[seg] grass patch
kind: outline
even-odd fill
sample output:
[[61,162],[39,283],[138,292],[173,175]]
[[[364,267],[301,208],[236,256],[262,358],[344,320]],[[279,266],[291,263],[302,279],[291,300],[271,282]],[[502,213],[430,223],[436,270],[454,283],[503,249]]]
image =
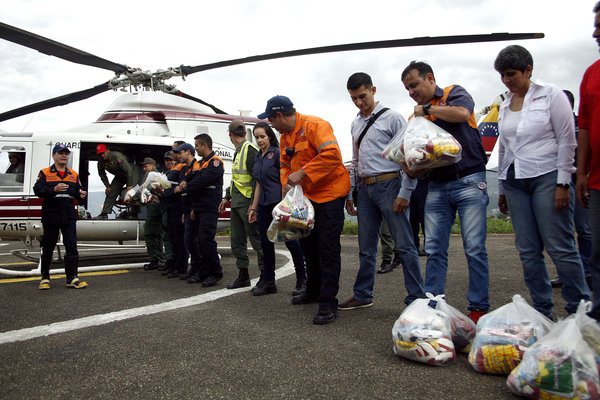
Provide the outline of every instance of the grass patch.
[[[512,226],[510,220],[507,218],[487,217],[487,233],[496,234],[512,234],[513,232]],[[344,223],[344,228],[342,234],[347,235],[358,235],[358,224],[356,221],[352,221],[346,220]],[[459,219],[457,218],[454,223],[451,230],[452,234],[461,234]]]

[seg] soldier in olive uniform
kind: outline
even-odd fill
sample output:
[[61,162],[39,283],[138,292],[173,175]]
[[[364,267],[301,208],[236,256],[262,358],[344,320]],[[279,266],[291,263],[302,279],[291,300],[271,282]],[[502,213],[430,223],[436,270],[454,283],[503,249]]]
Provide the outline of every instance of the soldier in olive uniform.
[[[133,167],[127,158],[121,153],[117,151],[111,151],[105,144],[98,144],[96,147],[96,153],[100,156],[97,165],[98,169],[98,173],[106,189],[106,196],[102,211],[95,219],[108,219],[108,214],[112,212],[113,207],[123,187],[126,186],[127,190],[131,189],[138,181],[138,176],[137,169]],[[138,207],[131,207],[131,213],[129,216],[132,220],[137,218]],[[114,179],[109,183],[106,173],[106,171],[114,175]]]
[[[164,254],[162,236],[162,207],[160,202],[148,202],[146,205],[147,212],[144,227],[144,237],[145,239],[147,252],[150,259],[150,263],[144,266],[144,270],[153,270],[158,269],[163,261]],[[157,170],[157,165],[155,160],[149,157],[145,157],[142,163],[143,169],[145,173],[144,180],[145,181],[149,173]]]

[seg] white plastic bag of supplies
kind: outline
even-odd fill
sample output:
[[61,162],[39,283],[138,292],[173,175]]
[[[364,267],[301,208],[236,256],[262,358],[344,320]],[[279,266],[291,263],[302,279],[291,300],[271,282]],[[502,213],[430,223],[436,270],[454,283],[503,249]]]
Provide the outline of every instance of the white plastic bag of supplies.
[[448,315],[451,328],[451,335],[456,351],[468,352],[470,345],[475,338],[476,330],[476,324],[464,314],[457,309],[447,303],[444,298],[444,295],[439,295],[435,297],[436,305],[436,309],[441,311]]
[[519,364],[526,350],[550,331],[553,325],[552,321],[529,305],[519,294],[513,296],[511,302],[481,317],[478,322],[476,336],[472,344],[468,359],[470,364],[477,372],[491,374],[500,374],[507,375]]
[[391,141],[383,152],[382,156],[397,163],[405,162],[410,170],[432,169],[456,163],[460,161],[462,148],[458,141],[450,134],[424,117],[420,116],[411,118],[402,129]]
[[452,339],[450,322],[447,314],[439,310],[434,309],[429,306],[431,298],[415,299],[403,312],[394,324],[392,329],[393,343],[393,350],[395,354],[414,361],[436,366],[440,366],[453,362],[456,358],[455,348]]
[[286,195],[282,201],[275,206],[272,212],[273,220],[267,231],[267,236],[271,242],[293,240],[308,236],[314,225],[314,208],[308,198],[303,193],[301,185],[295,185]]
[[513,393],[532,399],[600,399],[600,385],[596,363],[591,349],[584,339],[574,318],[568,318],[554,325],[551,331],[525,351],[522,361],[511,373],[507,379],[507,385]]

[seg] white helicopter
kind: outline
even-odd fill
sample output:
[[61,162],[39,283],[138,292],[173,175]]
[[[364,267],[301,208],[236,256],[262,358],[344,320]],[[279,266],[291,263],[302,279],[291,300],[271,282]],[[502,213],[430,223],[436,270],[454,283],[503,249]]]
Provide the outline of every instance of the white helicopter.
[[[6,133],[0,131],[0,239],[18,239],[30,246],[43,235],[41,216],[41,201],[33,193],[33,187],[39,170],[52,163],[51,150],[56,143],[63,143],[71,149],[70,166],[78,171],[84,187],[89,188],[99,181],[95,165],[97,161],[95,146],[102,143],[125,154],[139,168],[144,157],[151,157],[160,162],[176,140],[193,142],[193,137],[201,133],[209,133],[213,139],[215,151],[224,159],[226,171],[224,186],[228,187],[231,176],[231,166],[234,149],[230,143],[227,132],[228,122],[241,116],[228,114],[211,104],[182,92],[164,82],[175,76],[185,77],[196,72],[253,62],[304,55],[367,49],[499,41],[544,38],[542,33],[499,33],[470,35],[427,37],[357,43],[310,48],[248,57],[195,66],[181,66],[150,72],[116,63],[21,29],[0,22],[0,38],[76,63],[114,71],[115,77],[94,87],[29,105],[0,114],[0,122],[46,109],[86,99],[104,91],[129,88],[131,93],[122,95],[94,122],[88,125],[56,132]],[[81,219],[77,222],[78,239],[84,241],[126,241],[143,239],[143,213],[139,220],[114,219],[105,220]],[[248,124],[247,138],[252,141],[251,126],[260,120],[248,117],[240,117]],[[229,224],[229,212],[220,215],[219,230],[227,229]],[[91,200],[86,200],[81,206],[89,209]]]

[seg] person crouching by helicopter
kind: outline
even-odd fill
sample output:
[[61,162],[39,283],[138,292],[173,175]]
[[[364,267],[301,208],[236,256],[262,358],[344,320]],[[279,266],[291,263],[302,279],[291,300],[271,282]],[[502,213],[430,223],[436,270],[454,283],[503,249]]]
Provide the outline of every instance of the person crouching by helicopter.
[[[99,157],[97,165],[99,175],[105,187],[106,196],[101,213],[94,218],[102,220],[108,219],[108,214],[112,212],[113,207],[124,186],[129,190],[137,183],[138,179],[137,169],[133,167],[125,155],[117,151],[112,151],[104,144],[98,144],[96,147],[96,153]],[[135,206],[131,206],[131,212],[128,216],[129,219],[136,219],[139,207]],[[107,171],[114,176],[113,180],[109,183],[106,173]]]
[[[162,207],[160,202],[155,201],[146,203],[147,212],[144,226],[144,236],[146,244],[147,253],[150,259],[150,263],[144,266],[144,270],[154,270],[158,269],[163,261],[164,254],[163,249],[163,243],[161,238],[162,228]],[[143,171],[145,172],[144,181],[145,181],[149,173],[157,171],[157,165],[155,160],[149,157],[145,157],[142,163]]]
[[181,279],[187,279],[187,267],[189,255],[185,246],[184,237],[184,225],[182,221],[183,210],[181,203],[181,194],[173,193],[178,184],[181,170],[187,165],[179,161],[176,154],[172,151],[167,151],[164,156],[165,167],[168,169],[166,173],[167,178],[171,183],[171,188],[164,190],[162,202],[167,214],[167,231],[171,244],[172,257],[171,262],[167,264],[167,277],[173,278],[177,275]]
[[40,291],[50,289],[50,269],[53,252],[59,237],[59,231],[62,233],[66,254],[64,258],[67,287],[77,289],[81,289],[88,286],[86,282],[79,280],[78,275],[78,257],[76,231],[77,212],[75,206],[75,201],[86,198],[87,192],[82,190],[80,181],[77,172],[67,167],[70,151],[64,144],[56,144],[51,152],[54,160],[54,164],[40,171],[36,182],[33,188],[35,195],[43,199],[41,219],[43,227],[41,262],[41,280],[39,286]]

